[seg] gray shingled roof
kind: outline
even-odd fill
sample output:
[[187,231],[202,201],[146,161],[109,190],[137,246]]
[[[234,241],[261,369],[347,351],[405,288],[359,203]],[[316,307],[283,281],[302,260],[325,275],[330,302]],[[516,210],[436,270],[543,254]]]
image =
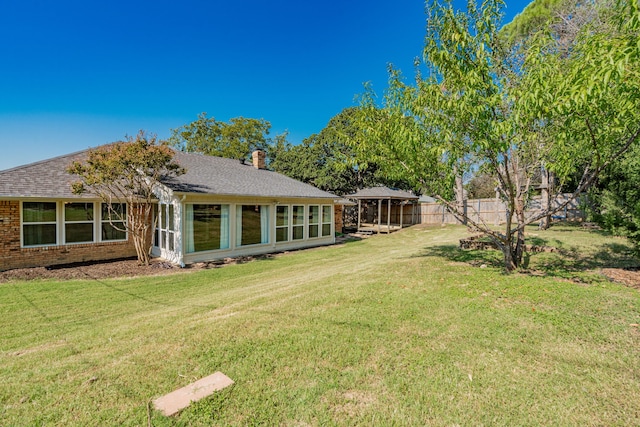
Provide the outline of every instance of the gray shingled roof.
[[[190,153],[176,152],[175,160],[187,170],[186,174],[167,180],[163,183],[176,192],[240,196],[312,198],[334,199],[338,196],[320,190],[312,186],[271,171],[258,169],[249,163],[243,165],[239,160],[222,158]],[[71,192],[71,184],[79,178],[64,172],[73,161],[85,159],[88,150],[54,158],[6,170],[0,172],[0,198],[7,197],[80,198]]]
[[164,181],[164,184],[176,192],[247,196],[310,198],[326,198],[335,199],[337,196],[318,189],[312,186],[269,170],[255,168],[251,163],[242,164],[239,160],[201,155],[192,153],[176,152],[175,160],[186,170],[186,174]]
[[390,199],[413,200],[418,200],[419,197],[411,193],[401,190],[393,189],[383,186],[375,187],[358,190],[356,193],[343,196],[346,198],[355,199]]
[[74,161],[86,158],[87,150],[70,154],[6,170],[0,171],[0,197],[32,197],[55,198],[77,198],[81,197],[72,193],[70,184],[79,180],[77,176],[66,173],[66,168]]

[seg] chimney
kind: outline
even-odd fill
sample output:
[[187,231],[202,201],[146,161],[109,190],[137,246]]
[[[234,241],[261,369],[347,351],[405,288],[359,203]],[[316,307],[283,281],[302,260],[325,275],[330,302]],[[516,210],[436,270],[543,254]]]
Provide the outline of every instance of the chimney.
[[266,168],[265,159],[266,156],[264,151],[260,150],[257,150],[252,153],[253,166],[258,169],[264,169]]

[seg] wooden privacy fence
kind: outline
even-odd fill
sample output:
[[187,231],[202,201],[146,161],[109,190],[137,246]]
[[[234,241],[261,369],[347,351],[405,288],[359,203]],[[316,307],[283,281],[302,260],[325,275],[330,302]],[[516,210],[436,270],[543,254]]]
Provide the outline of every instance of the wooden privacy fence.
[[[499,199],[492,198],[490,199],[470,199],[465,201],[465,209],[471,220],[496,225],[506,222],[507,212],[505,204]],[[419,211],[417,215],[417,220],[413,223],[430,224],[455,224],[460,222],[452,214],[448,212],[444,206],[435,202],[419,203],[414,207]],[[584,219],[584,212],[580,209],[578,201],[572,200],[567,206],[557,213],[552,216],[554,220],[562,220],[575,221]],[[529,217],[541,212],[541,196],[535,196],[529,201],[529,205],[526,210],[526,216]],[[568,200],[569,194],[563,194],[551,202],[552,207],[559,206]],[[407,214],[405,211],[404,215],[405,221],[407,218]]]
[[[436,225],[447,224],[456,224],[460,222],[444,206],[436,202],[420,202],[422,203],[392,204],[390,211],[390,223],[395,225],[430,224]],[[491,225],[498,225],[506,222],[507,210],[505,205],[501,200],[493,198],[471,199],[465,201],[465,208],[469,216],[473,221],[485,223]],[[585,215],[579,206],[579,202],[574,200],[559,212],[553,215],[551,219],[558,220],[578,221],[584,219]],[[362,221],[374,224],[378,222],[378,206],[374,203],[361,208]],[[541,211],[541,196],[535,196],[530,200],[526,213],[528,218]],[[345,210],[345,225],[350,226],[357,224],[357,206],[347,206]],[[562,194],[552,202],[552,206],[560,206],[569,198],[569,194]],[[388,213],[385,200],[382,214],[385,224]],[[402,221],[399,220],[402,211]]]

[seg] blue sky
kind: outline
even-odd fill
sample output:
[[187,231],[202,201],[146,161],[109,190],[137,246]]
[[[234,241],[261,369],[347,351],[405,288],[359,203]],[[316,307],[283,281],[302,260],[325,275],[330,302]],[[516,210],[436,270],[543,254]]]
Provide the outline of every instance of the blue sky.
[[[421,54],[425,24],[424,3],[417,0],[268,1],[142,0],[79,1],[73,0],[24,0],[4,2],[0,9],[0,170],[116,141],[143,129],[166,139],[171,130],[196,119],[201,111],[224,122],[237,115],[271,121],[273,135],[287,131],[293,144],[321,130],[333,115],[354,104],[354,97],[363,92],[363,84],[369,80],[380,93],[386,85],[386,65],[392,63],[411,76],[413,59]],[[505,23],[527,6],[528,0],[507,0]]]

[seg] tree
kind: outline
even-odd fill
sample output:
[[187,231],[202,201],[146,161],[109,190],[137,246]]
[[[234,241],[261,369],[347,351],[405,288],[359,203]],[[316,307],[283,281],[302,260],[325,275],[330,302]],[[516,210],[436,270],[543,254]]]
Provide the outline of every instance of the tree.
[[361,131],[357,126],[357,108],[352,107],[345,109],[331,119],[325,127],[318,134],[314,134],[307,138],[299,145],[277,143],[278,148],[274,148],[275,156],[269,166],[273,170],[321,189],[339,195],[352,193],[361,188],[376,185],[387,185],[406,188],[406,183],[398,181],[391,181],[379,175],[377,165],[370,160],[357,163],[356,155],[351,143]]
[[200,153],[213,156],[241,159],[246,159],[256,149],[266,150],[269,144],[268,135],[271,127],[270,123],[263,119],[258,119],[238,117],[230,119],[229,123],[218,121],[214,118],[208,118],[206,113],[201,113],[195,121],[176,129],[172,129],[172,134],[169,139],[169,144],[182,151]]
[[[524,249],[525,226],[549,215],[552,209],[526,216],[525,210],[531,194],[533,178],[542,164],[555,175],[560,184],[579,169],[581,177],[571,198],[576,197],[591,185],[600,172],[638,141],[640,130],[637,107],[640,100],[638,72],[640,46],[636,43],[640,23],[637,4],[633,0],[618,12],[619,34],[589,32],[586,26],[570,50],[560,49],[559,38],[548,32],[532,37],[520,50],[510,49],[499,34],[502,0],[488,0],[480,7],[470,0],[467,13],[456,12],[450,3],[433,2],[428,9],[427,34],[424,51],[425,73],[419,70],[414,85],[406,84],[399,71],[391,68],[389,86],[380,109],[373,94],[370,90],[363,95],[361,120],[366,131],[357,146],[361,154],[375,155],[388,174],[409,179],[422,186],[461,220],[490,238],[503,252],[505,269],[510,271],[522,265]],[[473,170],[481,170],[495,178],[500,196],[508,209],[504,231],[500,232],[473,217],[473,212],[460,212],[452,200],[455,177]]]
[[[86,161],[76,161],[68,167],[67,172],[79,176],[80,180],[73,184],[72,189],[75,194],[91,193],[100,198],[107,206],[110,225],[120,231],[129,233],[134,244],[139,265],[148,265],[150,260],[151,232],[154,227],[151,220],[153,206],[156,199],[154,191],[163,178],[183,174],[184,170],[173,159],[174,153],[167,145],[158,145],[157,137],[140,131],[135,138],[130,138],[125,142],[118,142],[89,151]],[[126,210],[120,207],[126,202]]]
[[482,198],[491,198],[495,197],[497,183],[494,177],[489,174],[480,172],[474,175],[469,181],[466,185],[466,188],[468,193],[468,197],[473,199]]
[[625,156],[622,161],[608,168],[600,179],[597,185],[590,191],[589,200],[593,206],[592,211],[595,220],[604,228],[618,235],[626,236],[635,246],[637,251],[640,252],[640,146],[636,145]]

